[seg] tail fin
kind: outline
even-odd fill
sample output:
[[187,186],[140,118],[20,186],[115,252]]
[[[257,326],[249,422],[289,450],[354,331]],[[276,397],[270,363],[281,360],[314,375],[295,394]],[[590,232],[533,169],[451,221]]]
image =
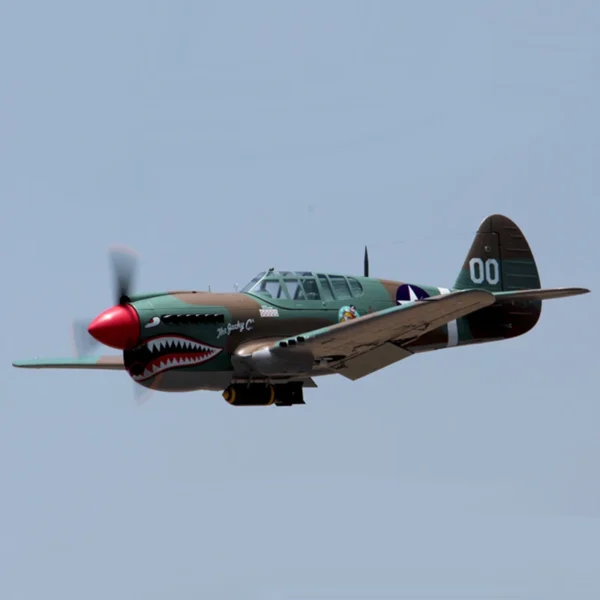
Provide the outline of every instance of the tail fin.
[[[541,287],[538,271],[533,255],[524,235],[514,222],[504,216],[495,214],[488,217],[481,223],[466,259],[455,283],[455,289],[481,289],[495,293],[537,289]],[[487,341],[517,337],[533,329],[540,318],[542,305],[541,299],[535,298],[509,302],[501,302],[465,317],[472,342]]]
[[465,289],[482,289],[493,292],[539,289],[541,285],[537,267],[527,240],[517,225],[505,216],[496,214],[488,217],[481,223],[466,259],[455,283],[454,288],[458,290]]
[[535,327],[541,315],[542,301],[588,293],[587,288],[556,288],[542,289],[536,263],[526,238],[516,224],[504,216],[496,214],[486,218],[480,226],[454,286],[454,290],[479,289],[494,293],[496,300],[495,304],[477,311],[465,317],[463,337],[467,343],[473,343],[512,338],[522,335]]

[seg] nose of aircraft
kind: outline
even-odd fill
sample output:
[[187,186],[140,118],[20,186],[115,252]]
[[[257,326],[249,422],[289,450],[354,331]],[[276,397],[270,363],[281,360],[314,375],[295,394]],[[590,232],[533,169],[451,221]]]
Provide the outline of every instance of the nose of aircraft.
[[140,335],[140,322],[139,317],[135,309],[129,305],[116,305],[103,312],[94,319],[90,324],[88,328],[89,334],[95,339],[105,345],[113,348],[123,350],[131,348],[138,342]]

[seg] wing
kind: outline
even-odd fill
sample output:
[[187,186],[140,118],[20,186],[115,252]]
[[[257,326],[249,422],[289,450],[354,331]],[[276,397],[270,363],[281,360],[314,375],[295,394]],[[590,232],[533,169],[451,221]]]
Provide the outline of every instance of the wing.
[[124,364],[122,356],[94,356],[96,357],[73,358],[67,358],[33,359],[13,362],[13,367],[39,369],[43,368],[60,369],[77,369],[100,370],[124,370]]
[[447,323],[492,304],[497,300],[492,293],[481,290],[466,290],[429,298],[409,304],[394,307],[285,339],[270,342],[259,347],[246,348],[241,347],[235,352],[238,356],[255,360],[255,365],[266,360],[268,355],[270,362],[292,365],[296,363],[306,365],[309,358],[313,361],[327,361],[330,369],[338,370],[343,375],[354,380],[411,355],[408,351],[396,345],[416,338]]
[[296,348],[309,348],[316,360],[338,354],[349,357],[364,353],[389,341],[397,341],[414,339],[453,320],[457,319],[477,310],[493,304],[496,300],[492,293],[478,290],[467,290],[433,297],[412,303],[387,309],[300,335],[278,341],[272,351],[288,349],[292,351]]

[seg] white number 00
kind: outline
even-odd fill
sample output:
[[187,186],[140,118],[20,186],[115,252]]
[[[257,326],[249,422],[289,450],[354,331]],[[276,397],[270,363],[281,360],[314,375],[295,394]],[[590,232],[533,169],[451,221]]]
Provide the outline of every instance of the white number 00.
[[496,259],[488,259],[484,262],[481,258],[473,258],[469,261],[470,279],[476,284],[481,284],[484,280],[490,285],[494,285],[498,283],[500,279],[500,274],[498,262]]

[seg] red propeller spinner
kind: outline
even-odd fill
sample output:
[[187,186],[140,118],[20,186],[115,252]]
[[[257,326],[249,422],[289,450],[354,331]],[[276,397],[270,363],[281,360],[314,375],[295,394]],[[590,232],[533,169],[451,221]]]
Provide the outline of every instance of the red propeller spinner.
[[73,323],[73,334],[75,349],[77,356],[84,356],[90,353],[98,342],[112,348],[120,350],[132,349],[138,343],[141,333],[140,319],[136,310],[130,304],[130,295],[133,285],[137,262],[137,255],[128,248],[120,247],[112,247],[109,252],[109,257],[112,265],[115,305],[103,312],[91,321],[78,320]]
[[[93,351],[98,343],[120,350],[132,349],[138,342],[141,336],[141,327],[139,315],[132,305],[130,297],[137,268],[137,254],[128,248],[122,247],[112,247],[109,251],[109,258],[111,263],[115,305],[101,313],[94,320],[74,320],[72,329],[75,352],[78,357],[86,356]],[[150,388],[135,383],[135,396],[138,403],[145,401]]]
[[137,311],[131,306],[127,304],[120,304],[112,307],[104,311],[93,320],[88,327],[88,331],[91,336],[102,344],[115,349],[123,350],[135,347],[140,337],[140,320]]

